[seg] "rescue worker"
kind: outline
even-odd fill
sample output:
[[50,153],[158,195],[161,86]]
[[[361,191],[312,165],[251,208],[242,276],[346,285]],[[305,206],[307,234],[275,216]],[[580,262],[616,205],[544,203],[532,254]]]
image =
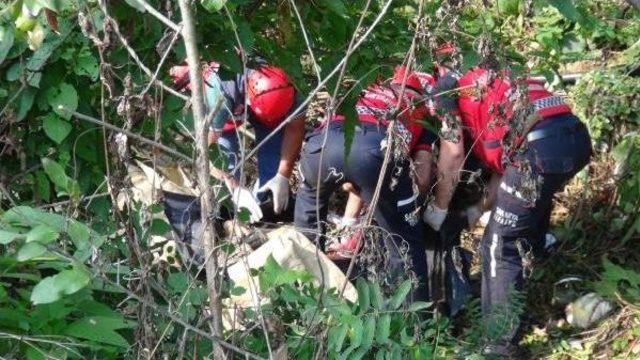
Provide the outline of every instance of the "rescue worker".
[[[240,151],[237,129],[245,119],[255,130],[255,143],[259,144],[283,121],[293,114],[303,100],[294,87],[286,73],[279,67],[267,64],[263,61],[254,59],[255,65],[242,74],[238,74],[229,80],[223,80],[219,77],[216,66],[209,66],[211,70],[203,72],[206,104],[210,112],[219,100],[223,103],[210,124],[209,144],[217,143],[228,158],[228,170],[235,170],[235,177],[230,177],[223,172],[217,172],[218,176],[233,184],[239,175],[237,167]],[[261,206],[264,220],[274,222],[286,219],[286,214],[292,215],[293,201],[289,201],[291,196],[289,182],[304,136],[304,109],[301,109],[287,125],[260,147],[257,153],[257,178],[253,191]],[[171,69],[171,75],[176,83],[183,83],[185,77],[188,84],[188,68],[186,64]]]
[[[300,180],[295,209],[295,223],[310,239],[316,239],[318,222],[326,221],[329,197],[347,182],[357,187],[364,202],[371,202],[382,166],[386,145],[387,126],[393,118],[397,118],[398,143],[394,146],[405,154],[400,158],[394,158],[387,171],[374,214],[377,224],[391,235],[395,241],[399,238],[407,242],[414,272],[420,283],[413,293],[415,299],[426,300],[428,296],[425,284],[426,262],[421,227],[414,219],[418,209],[416,201],[418,194],[413,185],[407,155],[411,153],[422,163],[427,164],[426,158],[430,157],[430,144],[434,141],[422,132],[423,127],[416,120],[422,120],[428,115],[424,103],[411,103],[421,99],[426,74],[412,73],[407,76],[406,85],[402,90],[405,68],[398,68],[393,79],[387,83],[377,83],[367,88],[356,103],[356,111],[359,123],[356,127],[350,151],[345,160],[345,153],[343,125],[344,117],[338,116],[328,122],[327,147],[323,146],[325,128],[321,127],[308,135],[300,160]],[[321,236],[319,245],[324,246]],[[320,218],[315,215],[319,210]],[[395,110],[399,105],[397,116]]]
[[[458,81],[459,92],[458,105],[463,125],[474,156],[493,173],[488,197],[483,202],[481,208],[491,210],[491,216],[482,239],[482,309],[488,328],[507,325],[498,323],[507,313],[514,289],[520,292],[523,288],[524,271],[528,271],[533,255],[544,246],[544,237],[548,229],[554,194],[562,189],[571,178],[588,164],[591,154],[591,144],[587,129],[560,96],[555,95],[546,90],[543,83],[529,79],[510,80],[506,71],[494,71],[477,66],[465,74]],[[498,339],[492,339],[485,352],[502,356],[513,356],[517,349],[513,342],[520,323],[516,319]],[[446,217],[448,204],[437,203],[430,206],[424,215],[425,222],[436,229]]]
[[[458,173],[464,162],[464,151],[461,128],[457,126],[456,111],[457,107],[456,98],[447,92],[457,80],[452,71],[436,78],[426,73],[415,73],[407,78],[407,87],[415,90],[424,95],[423,104],[427,109],[432,128],[441,127],[440,137],[427,128],[422,128],[422,135],[425,140],[425,144],[420,144],[419,148],[414,150],[413,155],[414,164],[418,168],[416,179],[419,191],[422,196],[427,195],[434,174],[440,181],[435,185],[443,188],[442,194],[453,190]],[[365,203],[356,192],[350,191],[342,223],[343,227],[357,228],[357,222],[356,218]],[[348,258],[354,253],[362,233],[356,229],[355,233],[346,231],[347,235],[337,244],[332,244],[328,251],[335,252],[343,258]],[[395,70],[392,84],[401,84],[405,74],[404,68],[400,67]],[[438,159],[432,159],[432,147],[438,143]],[[454,119],[447,119],[446,116],[452,116]],[[431,166],[434,161],[436,166]]]

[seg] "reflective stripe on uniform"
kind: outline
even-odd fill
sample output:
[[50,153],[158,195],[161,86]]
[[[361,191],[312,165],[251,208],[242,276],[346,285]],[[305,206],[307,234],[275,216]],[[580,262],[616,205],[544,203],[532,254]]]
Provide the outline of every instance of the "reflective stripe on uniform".
[[419,194],[417,192],[410,197],[406,199],[399,200],[397,203],[397,206],[400,207],[411,204],[412,203],[416,200]]
[[566,104],[563,98],[559,96],[550,96],[544,98],[538,99],[534,101],[533,102],[534,109],[537,111],[558,106],[566,105]]
[[504,182],[501,182],[500,187],[500,188],[509,194],[515,196],[515,197],[524,201],[528,200],[519,192],[519,191],[508,185]]
[[497,276],[497,263],[495,255],[495,252],[498,245],[498,235],[494,233],[492,237],[492,241],[490,247],[490,273],[492,278],[498,277]]

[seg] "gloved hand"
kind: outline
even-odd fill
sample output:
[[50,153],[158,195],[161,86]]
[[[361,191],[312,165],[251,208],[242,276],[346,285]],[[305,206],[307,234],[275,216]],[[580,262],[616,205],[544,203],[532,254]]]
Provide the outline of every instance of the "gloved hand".
[[436,231],[439,231],[445,219],[447,214],[447,210],[438,208],[432,201],[427,206],[423,214],[423,221],[430,226]]
[[482,215],[482,213],[479,206],[477,205],[472,205],[465,210],[468,222],[468,224],[470,228],[474,226],[478,221]]
[[271,191],[273,195],[273,200],[274,210],[275,214],[279,214],[287,207],[289,198],[289,179],[283,176],[278,173],[274,177],[261,187],[258,190],[258,192]]
[[261,209],[257,201],[251,191],[242,187],[238,186],[233,189],[231,194],[233,202],[239,211],[241,208],[245,208],[250,212],[249,222],[251,223],[258,222],[263,216]]

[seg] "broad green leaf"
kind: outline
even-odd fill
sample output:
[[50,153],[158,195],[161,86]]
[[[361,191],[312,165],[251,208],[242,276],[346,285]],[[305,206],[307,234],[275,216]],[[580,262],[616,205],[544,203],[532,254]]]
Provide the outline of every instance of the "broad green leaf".
[[364,349],[366,353],[372,346],[376,331],[376,320],[375,316],[371,315],[367,317],[364,325],[363,340],[362,339],[361,349]]
[[161,219],[152,219],[151,221],[150,228],[149,230],[151,235],[158,235],[160,236],[164,235],[170,231],[171,231],[171,228],[169,224],[165,221]]
[[91,234],[89,227],[82,223],[78,222],[74,220],[71,220],[68,225],[66,230],[69,236],[76,247],[80,247],[80,244],[88,242]]
[[2,220],[7,223],[12,225],[31,228],[41,224],[45,224],[59,231],[63,231],[66,222],[64,218],[60,215],[29,207],[30,206],[18,206],[10,209],[2,215]]
[[30,242],[32,243],[27,243],[22,246],[19,250],[16,257],[19,262],[27,261],[34,258],[42,255],[46,252],[46,248],[42,245],[36,242]]
[[342,17],[346,16],[346,8],[343,1],[341,0],[325,0],[324,5],[332,12],[337,15]]
[[22,70],[21,64],[18,62],[14,62],[14,63],[10,65],[6,72],[6,77],[7,81],[15,81],[19,79],[20,79],[21,74]]
[[16,115],[16,120],[19,121],[23,120],[31,109],[33,105],[35,97],[36,90],[28,86],[21,94]]
[[354,349],[360,346],[362,342],[364,333],[363,323],[361,319],[357,318],[350,324],[350,328],[348,333],[350,342],[350,348]]
[[54,141],[59,144],[68,136],[72,129],[72,125],[68,122],[64,120],[59,117],[54,113],[49,113],[43,120],[43,128],[48,137]]
[[11,49],[13,45],[14,41],[14,28],[12,24],[4,25],[0,26],[0,66],[3,63],[7,55]]
[[44,42],[33,54],[29,59],[26,64],[26,68],[31,71],[35,72],[39,72],[44,66],[51,55],[66,38],[70,31],[71,27],[67,26],[61,35],[51,36],[47,37]]
[[38,225],[30,230],[26,235],[26,243],[32,242],[36,242],[45,245],[56,240],[60,234],[57,231],[46,225]]
[[54,112],[65,119],[69,120],[71,117],[70,111],[72,112],[76,110],[78,106],[78,95],[74,87],[67,83],[61,83],[58,87],[49,93],[47,99],[49,104]]
[[24,227],[34,227],[40,225],[46,225],[60,233],[66,232],[77,249],[73,255],[78,261],[83,262],[91,256],[94,247],[99,248],[106,241],[106,236],[100,235],[92,231],[89,227],[84,224],[72,219],[67,219],[61,215],[25,206],[19,206],[10,209],[2,215],[2,220],[8,224]]
[[398,288],[392,297],[389,302],[389,309],[394,310],[398,309],[406,298],[409,293],[411,289],[411,284],[412,286],[411,280],[405,280]]
[[549,3],[554,7],[566,18],[571,21],[578,21],[579,17],[579,14],[574,4],[573,0],[549,0]]
[[385,344],[389,339],[390,331],[391,315],[387,313],[380,315],[376,329],[376,342],[380,344]]
[[61,9],[62,11],[63,4],[63,0],[37,0],[41,5],[42,7],[47,8],[55,12],[60,12]]
[[74,293],[78,291],[88,285],[91,279],[89,275],[86,271],[79,268],[74,268],[69,270],[65,270],[54,276],[54,283],[57,288],[61,290],[62,295],[69,295]]
[[20,234],[7,231],[3,230],[0,230],[0,244],[5,245],[6,245],[21,237],[22,235]]
[[369,309],[370,305],[370,292],[369,287],[366,281],[362,278],[358,278],[356,282],[356,286],[358,294],[358,314],[363,314]]
[[136,0],[125,0],[126,3],[137,10],[143,13],[147,12],[146,11],[143,4]]
[[337,326],[330,328],[328,335],[328,350],[338,352],[342,349],[349,328],[348,325],[343,323]]
[[97,80],[99,73],[99,65],[97,59],[93,55],[89,53],[78,58],[76,62],[76,66],[74,68],[74,72],[78,75],[82,76],[86,76],[93,80]]
[[42,162],[45,173],[46,173],[51,181],[59,188],[63,190],[67,190],[69,186],[69,178],[66,174],[63,167],[55,161],[48,158],[42,158]]
[[383,306],[383,300],[382,293],[380,287],[378,283],[374,281],[369,284],[370,286],[370,292],[371,304],[375,310],[381,310]]
[[128,341],[115,331],[120,329],[131,328],[135,326],[135,322],[127,321],[120,317],[91,316],[81,319],[68,326],[64,331],[65,334],[70,336],[125,348],[129,346]]
[[50,191],[50,183],[46,175],[43,171],[37,171],[35,174],[35,178],[39,195],[41,199],[47,202],[50,201],[51,194]]
[[241,43],[244,49],[247,49],[249,52],[254,46],[255,41],[253,32],[251,29],[250,23],[246,21],[237,21],[237,28],[238,34]]
[[169,274],[166,281],[168,286],[169,291],[173,294],[178,294],[182,293],[187,290],[189,280],[187,278],[185,273],[181,272],[176,272],[178,273],[173,273]]
[[414,302],[409,306],[408,310],[411,312],[417,312],[431,307],[433,304],[432,302],[416,301],[418,302]]
[[[65,270],[53,276],[48,277],[40,281],[33,289],[31,296],[31,301],[35,304],[43,304],[55,302],[65,295],[70,295],[87,286],[90,281],[90,276],[86,271],[78,268],[74,268],[69,270]],[[38,244],[36,243],[28,243],[31,244]]]
[[8,91],[6,89],[2,88],[0,88],[0,98],[4,98],[8,96]]
[[226,0],[201,0],[202,5],[207,11],[212,12],[216,12],[222,9],[226,3],[228,1]]

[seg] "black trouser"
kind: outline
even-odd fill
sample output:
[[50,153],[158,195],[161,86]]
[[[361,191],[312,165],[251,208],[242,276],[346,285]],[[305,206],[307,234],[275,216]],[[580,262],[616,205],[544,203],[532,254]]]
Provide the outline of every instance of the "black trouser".
[[[356,127],[351,149],[345,159],[344,135],[341,122],[329,123],[327,146],[323,148],[324,129],[319,129],[308,136],[300,159],[300,182],[295,207],[295,225],[301,228],[310,239],[316,239],[318,222],[326,221],[329,197],[346,182],[352,182],[359,187],[361,196],[365,202],[370,203],[376,187],[385,152],[381,148],[381,142],[385,137],[386,128],[370,124],[362,124]],[[420,284],[414,292],[414,299],[426,300],[429,296],[425,285],[426,267],[426,259],[421,224],[407,221],[417,208],[407,161],[397,165],[392,162],[386,174],[374,215],[378,225],[396,237],[403,239],[408,243],[412,265]],[[391,174],[398,180],[391,189]],[[320,219],[315,215],[319,208]],[[322,151],[322,164],[319,163]]]
[[472,253],[461,247],[461,235],[463,230],[468,227],[468,220],[465,210],[469,207],[478,203],[483,196],[489,173],[483,169],[481,163],[471,154],[465,162],[463,170],[460,175],[460,180],[449,205],[447,216],[439,231],[433,230],[430,226],[425,224],[423,228],[425,239],[427,239],[427,261],[429,272],[428,276],[429,292],[432,301],[436,303],[438,310],[453,317],[464,307],[471,290],[470,276]]
[[[482,277],[482,310],[488,320],[497,319],[502,311],[509,311],[509,305],[510,289],[520,291],[523,287],[523,263],[528,266],[534,256],[544,245],[544,237],[549,227],[553,197],[556,192],[561,191],[569,180],[589,163],[591,152],[591,141],[586,127],[572,114],[563,114],[543,120],[533,128],[529,134],[543,135],[536,140],[524,142],[522,150],[514,157],[513,164],[507,167],[501,181],[489,223],[485,231],[482,241],[483,272]],[[516,325],[503,337],[509,340],[515,335]]]

